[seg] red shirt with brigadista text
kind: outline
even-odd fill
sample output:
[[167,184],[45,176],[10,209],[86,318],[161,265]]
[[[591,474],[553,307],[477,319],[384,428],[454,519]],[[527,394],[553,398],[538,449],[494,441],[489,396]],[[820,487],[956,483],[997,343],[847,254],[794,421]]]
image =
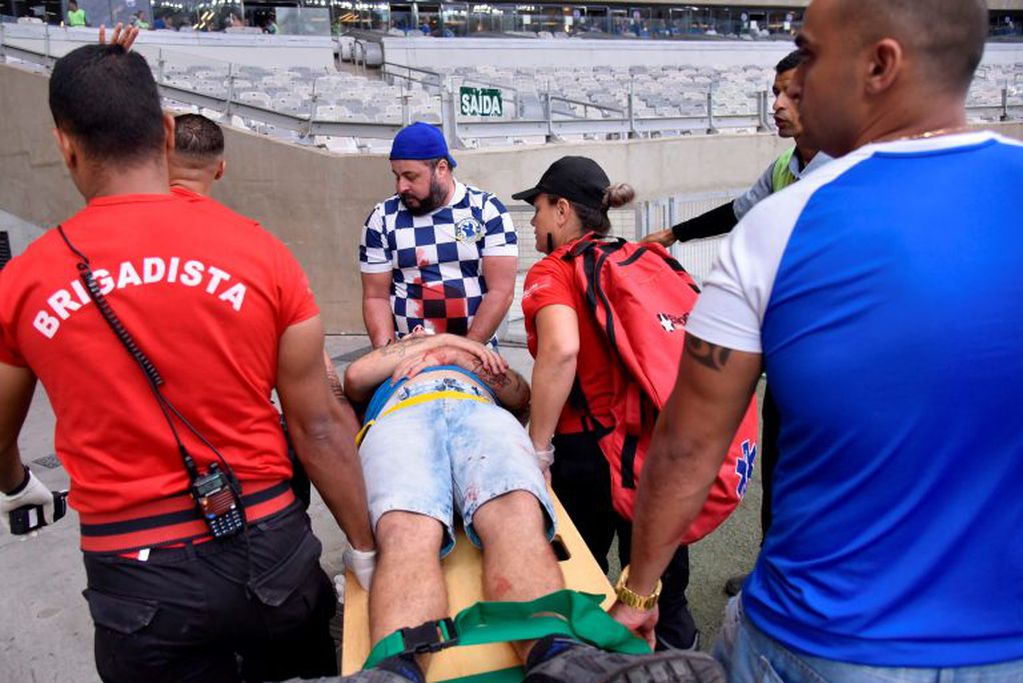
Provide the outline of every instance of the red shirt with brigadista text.
[[[208,199],[167,194],[110,196],[95,199],[62,226],[73,245],[86,255],[109,304],[164,379],[163,393],[230,463],[246,491],[288,479],[292,474],[277,411],[268,400],[276,380],[279,339],[286,328],[319,314],[305,274],[286,246],[256,223]],[[89,298],[77,270],[78,259],[54,228],[50,230],[0,272],[0,363],[29,367],[43,383],[57,418],[55,451],[71,477],[71,505],[84,514],[131,517],[132,509],[187,490],[188,477],[169,428],[143,374]],[[178,432],[202,470],[216,457],[177,421]]]
[[[564,305],[574,309],[578,318],[580,344],[577,362],[576,375],[591,414],[604,426],[611,425],[611,405],[614,393],[611,354],[604,334],[594,318],[576,281],[574,264],[562,258],[575,243],[562,246],[531,267],[526,277],[522,302],[529,350],[533,358],[537,355],[538,343],[535,319],[540,310],[551,305]],[[557,429],[558,434],[577,433],[584,430],[579,411],[567,402],[561,413]]]

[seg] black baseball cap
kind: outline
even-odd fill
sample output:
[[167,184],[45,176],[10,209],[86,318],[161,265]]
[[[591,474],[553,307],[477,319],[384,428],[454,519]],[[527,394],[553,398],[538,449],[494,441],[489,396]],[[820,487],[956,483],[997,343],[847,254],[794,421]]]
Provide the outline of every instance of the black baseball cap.
[[521,200],[533,204],[537,196],[542,193],[563,197],[571,202],[597,209],[603,208],[604,195],[611,183],[608,177],[600,166],[590,158],[578,156],[565,156],[553,163],[542,176],[535,187],[514,194],[512,199]]

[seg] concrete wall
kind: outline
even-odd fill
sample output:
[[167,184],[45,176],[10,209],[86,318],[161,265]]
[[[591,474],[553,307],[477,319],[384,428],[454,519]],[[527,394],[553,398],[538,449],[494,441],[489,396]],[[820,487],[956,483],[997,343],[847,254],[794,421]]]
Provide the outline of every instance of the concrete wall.
[[[337,155],[275,141],[249,132],[226,130],[228,170],[224,179],[215,186],[214,196],[229,206],[262,222],[289,245],[308,272],[330,332],[358,332],[362,330],[357,250],[362,223],[376,202],[394,192],[389,167],[385,155]],[[457,152],[459,179],[494,192],[508,204],[513,193],[533,184],[552,161],[566,154],[590,155],[604,167],[612,181],[628,181],[637,189],[639,201],[687,193],[709,192],[748,185],[788,144],[767,135],[705,136],[612,142],[593,142]],[[81,209],[83,203],[69,179],[50,135],[46,77],[14,67],[0,65],[0,118],[5,124],[0,140],[0,209],[40,225],[52,225]],[[1023,123],[998,127],[1002,132],[1023,139]]]
[[[504,67],[541,67],[555,65],[568,67],[609,66],[693,66],[698,67],[760,65],[773,65],[795,47],[788,41],[677,41],[572,39],[554,40],[499,38],[437,38],[408,36],[383,38],[385,60],[396,64],[426,69],[497,65]],[[1023,61],[1023,43],[989,43],[985,51],[984,64],[1011,64]]]

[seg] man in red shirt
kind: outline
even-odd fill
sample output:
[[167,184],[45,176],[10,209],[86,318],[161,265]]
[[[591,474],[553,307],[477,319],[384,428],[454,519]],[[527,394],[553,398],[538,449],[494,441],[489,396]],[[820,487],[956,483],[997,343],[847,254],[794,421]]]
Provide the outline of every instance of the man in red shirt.
[[[178,115],[174,119],[174,148],[168,155],[168,168],[171,192],[181,197],[197,201],[209,201],[213,183],[220,180],[226,171],[224,132],[215,121],[198,114],[187,113]],[[288,455],[293,467],[292,488],[306,508],[310,502],[310,483],[294,452],[293,446],[288,440]],[[346,403],[343,389],[332,360],[324,353],[324,365],[333,395],[342,403]],[[355,415],[346,410],[346,417],[350,417],[347,427],[355,431],[359,430]],[[287,438],[287,426],[283,419],[281,423]]]
[[[301,267],[282,243],[253,222],[211,201],[188,199],[169,193],[167,157],[174,124],[164,113],[146,60],[120,46],[89,45],[58,59],[50,81],[50,100],[60,152],[88,206],[62,225],[42,236],[0,273],[0,517],[6,525],[11,509],[53,501],[48,491],[22,463],[16,442],[38,377],[43,383],[57,417],[55,448],[72,481],[70,503],[80,514],[88,588],[85,592],[94,621],[97,669],[104,681],[252,681],[328,675],[336,671],[335,648],[326,626],[335,608],[331,584],[318,565],[321,547],[287,484],[292,472],[276,411],[266,398],[277,388],[299,456],[324,501],[357,549],[373,549],[362,475],[344,407],[331,397],[323,369],[323,332],[318,310]],[[122,346],[126,330],[136,345],[131,355]],[[231,499],[245,524],[232,524]],[[193,492],[209,483],[208,499]]]
[[222,178],[226,168],[224,153],[225,146],[223,133],[219,125],[207,117],[197,114],[185,113],[175,117],[174,149],[170,152],[168,160],[171,191],[180,194],[192,193],[209,197],[213,183]]

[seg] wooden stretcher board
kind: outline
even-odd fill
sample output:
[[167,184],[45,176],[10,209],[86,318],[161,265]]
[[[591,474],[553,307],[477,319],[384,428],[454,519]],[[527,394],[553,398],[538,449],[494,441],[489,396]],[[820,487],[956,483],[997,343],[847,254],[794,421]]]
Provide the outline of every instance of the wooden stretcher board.
[[[602,607],[609,608],[613,601],[613,589],[556,496],[551,492],[558,523],[558,536],[569,557],[560,564],[567,588],[579,591],[606,595]],[[515,667],[521,664],[510,645],[506,643],[453,647],[432,655],[426,681],[442,681]],[[463,609],[482,600],[482,555],[458,528],[455,550],[442,561],[449,598],[449,614],[453,616]],[[348,571],[346,579],[341,664],[342,676],[359,671],[371,650],[368,621],[368,594],[361,587],[352,573]]]

